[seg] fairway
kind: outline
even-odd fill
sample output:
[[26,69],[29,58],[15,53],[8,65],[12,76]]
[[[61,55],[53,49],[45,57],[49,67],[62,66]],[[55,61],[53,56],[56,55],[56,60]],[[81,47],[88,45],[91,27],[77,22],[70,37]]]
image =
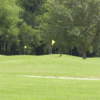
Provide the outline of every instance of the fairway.
[[[100,58],[89,58],[85,60],[79,57],[64,55],[61,57],[58,56],[60,55],[48,55],[44,56],[0,56],[0,100],[100,100],[100,80],[84,80],[85,79],[83,78],[94,79],[100,79]],[[59,79],[65,77],[75,78],[78,80],[65,79]],[[79,80],[77,78],[83,79],[83,80]],[[39,76],[42,76],[42,78],[39,78]],[[48,78],[51,76],[53,78]],[[31,76],[32,77],[27,77],[27,76]]]

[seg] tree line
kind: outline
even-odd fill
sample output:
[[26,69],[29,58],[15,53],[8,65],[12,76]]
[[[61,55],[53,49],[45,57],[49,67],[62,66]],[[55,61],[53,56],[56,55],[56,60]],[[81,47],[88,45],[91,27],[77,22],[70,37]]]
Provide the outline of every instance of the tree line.
[[[79,56],[86,58],[88,56],[100,56],[100,0],[0,0],[0,54],[8,55],[25,54],[29,54],[27,55],[33,54],[37,55],[54,53],[69,54]],[[54,40],[55,44],[53,45],[51,44],[52,40]]]

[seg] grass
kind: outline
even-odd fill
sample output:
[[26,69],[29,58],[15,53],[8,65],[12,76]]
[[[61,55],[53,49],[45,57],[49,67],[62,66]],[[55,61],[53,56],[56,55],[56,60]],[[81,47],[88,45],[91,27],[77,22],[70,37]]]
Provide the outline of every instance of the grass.
[[60,55],[50,55],[46,56],[0,56],[0,100],[100,100],[100,81],[77,80],[69,80],[49,79],[40,79],[23,77],[23,75],[31,75],[58,76],[64,76],[83,77],[95,77],[99,78],[100,76],[100,58],[89,58],[85,60],[82,59],[82,58],[65,55],[64,55],[61,57],[58,56]]

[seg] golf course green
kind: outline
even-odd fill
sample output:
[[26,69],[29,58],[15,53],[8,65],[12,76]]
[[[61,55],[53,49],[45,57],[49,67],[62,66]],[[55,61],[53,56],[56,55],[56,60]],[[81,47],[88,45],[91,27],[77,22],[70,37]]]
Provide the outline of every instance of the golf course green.
[[52,79],[46,78],[39,78],[29,77],[25,77],[25,75],[36,76],[46,76],[65,77],[71,77],[78,78],[76,77],[83,78],[100,78],[100,58],[89,58],[85,59],[85,60],[79,57],[77,57],[66,55],[62,55],[60,58],[59,55],[46,55],[44,56],[0,56],[0,100],[100,100],[100,80],[72,80],[56,79],[50,78]]

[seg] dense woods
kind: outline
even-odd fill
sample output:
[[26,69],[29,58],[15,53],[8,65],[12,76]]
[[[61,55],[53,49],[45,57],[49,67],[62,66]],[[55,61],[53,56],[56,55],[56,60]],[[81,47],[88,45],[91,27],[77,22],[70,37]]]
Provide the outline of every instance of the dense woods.
[[[74,55],[79,56],[86,58],[88,56],[100,56],[100,0],[0,0],[0,54],[8,55],[25,54],[29,55],[31,54],[38,55],[55,53],[66,54]],[[52,40],[56,42],[52,46]]]

